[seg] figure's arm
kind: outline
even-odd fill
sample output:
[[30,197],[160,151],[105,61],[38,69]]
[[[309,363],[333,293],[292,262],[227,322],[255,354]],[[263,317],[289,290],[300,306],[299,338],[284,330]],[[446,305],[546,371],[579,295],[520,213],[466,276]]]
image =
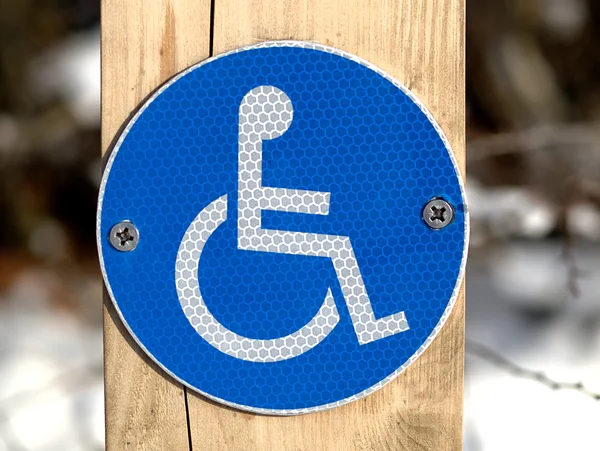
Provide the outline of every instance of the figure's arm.
[[280,188],[261,187],[260,206],[261,210],[266,210],[282,212],[299,213],[319,215],[328,215],[329,211],[330,197],[330,193],[324,192],[300,190]]

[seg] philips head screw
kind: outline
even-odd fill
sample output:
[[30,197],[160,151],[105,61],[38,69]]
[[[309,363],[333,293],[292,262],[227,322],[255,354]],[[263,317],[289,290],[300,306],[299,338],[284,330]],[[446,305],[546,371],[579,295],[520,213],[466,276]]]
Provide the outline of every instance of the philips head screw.
[[109,241],[116,250],[123,252],[133,251],[137,247],[139,240],[139,233],[134,224],[129,221],[123,221],[113,226],[110,231],[109,237]]
[[424,208],[422,213],[422,217],[427,226],[433,229],[441,229],[449,225],[453,221],[454,215],[454,209],[448,202],[441,198],[434,198],[427,203]]

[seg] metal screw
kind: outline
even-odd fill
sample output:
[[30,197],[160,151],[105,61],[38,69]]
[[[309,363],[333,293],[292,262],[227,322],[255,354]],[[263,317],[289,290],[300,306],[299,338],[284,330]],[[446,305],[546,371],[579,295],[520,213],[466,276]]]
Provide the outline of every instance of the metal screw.
[[139,240],[139,233],[134,224],[129,221],[123,221],[113,226],[110,231],[109,237],[109,241],[116,250],[123,252],[133,251],[137,247]]
[[422,217],[427,226],[433,229],[441,229],[452,223],[454,216],[454,209],[448,202],[441,198],[433,198],[425,206],[422,213]]

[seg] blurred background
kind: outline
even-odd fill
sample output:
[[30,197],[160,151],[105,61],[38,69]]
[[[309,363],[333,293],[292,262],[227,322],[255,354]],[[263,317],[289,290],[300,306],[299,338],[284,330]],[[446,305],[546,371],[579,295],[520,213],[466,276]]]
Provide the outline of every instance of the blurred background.
[[[472,217],[472,244],[468,269],[467,348],[465,400],[465,447],[466,451],[600,450],[597,432],[600,415],[600,2],[593,0],[470,0],[468,4],[467,62],[468,142],[468,192]],[[101,168],[99,123],[100,95],[99,0],[0,0],[0,451],[103,450],[101,280],[96,261],[94,215]]]

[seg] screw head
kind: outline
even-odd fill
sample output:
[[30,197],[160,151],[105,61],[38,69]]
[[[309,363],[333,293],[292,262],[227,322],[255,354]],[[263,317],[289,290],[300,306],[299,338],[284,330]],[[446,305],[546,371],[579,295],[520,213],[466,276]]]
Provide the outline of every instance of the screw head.
[[129,221],[122,221],[111,228],[109,235],[109,242],[117,251],[126,252],[132,251],[137,247],[139,240],[139,233],[134,224]]
[[454,209],[448,202],[443,199],[438,197],[430,200],[425,206],[422,213],[422,217],[427,226],[433,229],[441,229],[452,223],[454,216]]

